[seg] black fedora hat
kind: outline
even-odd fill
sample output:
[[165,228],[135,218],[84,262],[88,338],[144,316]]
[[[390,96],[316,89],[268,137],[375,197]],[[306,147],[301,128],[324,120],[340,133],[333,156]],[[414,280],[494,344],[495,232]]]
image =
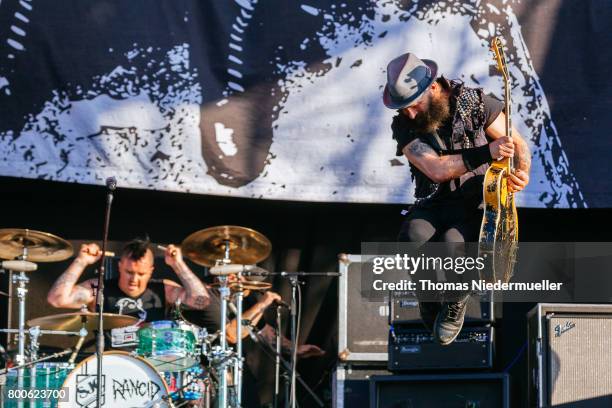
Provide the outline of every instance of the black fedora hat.
[[425,59],[421,60],[415,55],[411,53],[406,53],[390,61],[387,67],[387,82],[383,94],[383,102],[386,107],[393,109],[400,109],[416,103],[436,78],[438,67],[434,61]]

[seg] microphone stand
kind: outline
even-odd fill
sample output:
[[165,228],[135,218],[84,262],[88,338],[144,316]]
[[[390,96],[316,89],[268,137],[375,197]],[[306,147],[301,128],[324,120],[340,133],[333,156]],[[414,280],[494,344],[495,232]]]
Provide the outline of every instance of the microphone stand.
[[292,289],[291,306],[290,310],[291,318],[291,397],[290,395],[291,408],[296,408],[296,376],[297,354],[296,356],[297,348],[297,304],[296,293],[297,287],[300,283],[296,275],[290,277],[290,282]]
[[275,381],[274,404],[274,408],[279,408],[280,398],[280,370],[281,342],[281,307],[277,305],[276,310],[276,328],[275,332],[276,336],[276,345],[275,368]]
[[100,408],[101,404],[102,370],[102,358],[105,346],[104,342],[103,323],[104,286],[106,251],[107,247],[108,235],[110,220],[111,207],[113,199],[113,194],[116,187],[116,178],[110,177],[106,180],[107,194],[106,207],[102,247],[102,255],[100,261],[100,265],[98,273],[98,284],[96,294],[96,300],[98,308],[98,327],[96,351],[97,359],[97,394],[96,407]]

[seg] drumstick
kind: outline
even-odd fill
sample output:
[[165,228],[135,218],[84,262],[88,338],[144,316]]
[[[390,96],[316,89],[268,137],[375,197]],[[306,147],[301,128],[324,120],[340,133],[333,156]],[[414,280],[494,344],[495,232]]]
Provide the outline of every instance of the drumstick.
[[[160,246],[158,243],[157,248],[160,250],[165,252],[166,250],[167,252],[168,247],[161,245]],[[172,251],[171,255],[173,256],[176,255],[176,251]]]
[[[89,249],[90,248],[86,248],[85,251],[87,253],[91,255],[96,256],[99,254],[101,254],[101,251],[97,251],[96,253],[92,253]],[[110,257],[114,257],[115,255],[115,253],[110,251],[106,251],[104,252],[105,256]]]

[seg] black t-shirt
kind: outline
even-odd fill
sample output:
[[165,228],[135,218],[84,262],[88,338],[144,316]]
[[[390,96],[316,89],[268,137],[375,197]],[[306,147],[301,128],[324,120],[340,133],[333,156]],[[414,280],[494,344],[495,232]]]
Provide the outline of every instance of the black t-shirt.
[[[400,129],[407,127],[411,122],[410,118],[399,111],[392,124],[393,136],[397,143],[396,156],[402,156],[404,147],[411,142],[420,136],[410,132],[404,132]],[[503,102],[491,96],[484,94],[483,98],[485,122],[484,129],[488,128],[503,110],[504,106]],[[454,115],[454,107],[453,105],[450,117],[438,131],[438,135],[449,146],[452,134],[452,119]]]
[[[392,124],[393,136],[397,143],[396,154],[398,156],[404,155],[402,151],[405,146],[417,138],[421,141],[429,145],[437,151],[444,150],[452,150],[452,144],[453,118],[455,115],[456,105],[455,107],[456,97],[450,97],[451,109],[451,114],[449,118],[437,131],[437,138],[432,135],[420,134],[409,130],[412,126],[412,120],[399,111],[397,116],[395,116]],[[467,207],[478,207],[482,200],[482,183],[485,176],[478,175],[465,181],[462,186],[451,191],[450,182],[441,183],[437,188],[435,199],[429,201],[430,204],[434,201],[461,201]],[[491,96],[487,95],[483,95],[484,115],[484,129],[486,130],[503,110],[504,106],[502,102]],[[420,173],[420,170],[411,164],[411,169],[414,178],[415,172]],[[438,140],[439,147],[438,149],[432,139]],[[426,180],[426,175],[422,175]]]
[[148,284],[147,288],[139,297],[133,298],[125,294],[119,287],[118,278],[105,282],[104,295],[104,312],[134,316],[143,321],[148,322],[162,320],[166,319],[166,308],[165,289],[163,280],[151,279]]

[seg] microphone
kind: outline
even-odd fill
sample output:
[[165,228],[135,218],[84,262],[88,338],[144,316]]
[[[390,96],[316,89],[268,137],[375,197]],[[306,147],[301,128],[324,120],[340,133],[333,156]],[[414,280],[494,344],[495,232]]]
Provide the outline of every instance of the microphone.
[[117,183],[116,178],[114,177],[108,177],[106,180],[106,186],[110,191],[114,191],[116,189]]
[[20,260],[10,260],[8,261],[4,261],[0,262],[0,268],[3,269],[21,272],[28,272],[37,270],[37,264],[28,261]]
[[234,274],[250,271],[257,267],[253,265],[229,264],[225,264],[227,265],[222,265],[214,266],[209,269],[209,273],[212,275],[223,276]]

